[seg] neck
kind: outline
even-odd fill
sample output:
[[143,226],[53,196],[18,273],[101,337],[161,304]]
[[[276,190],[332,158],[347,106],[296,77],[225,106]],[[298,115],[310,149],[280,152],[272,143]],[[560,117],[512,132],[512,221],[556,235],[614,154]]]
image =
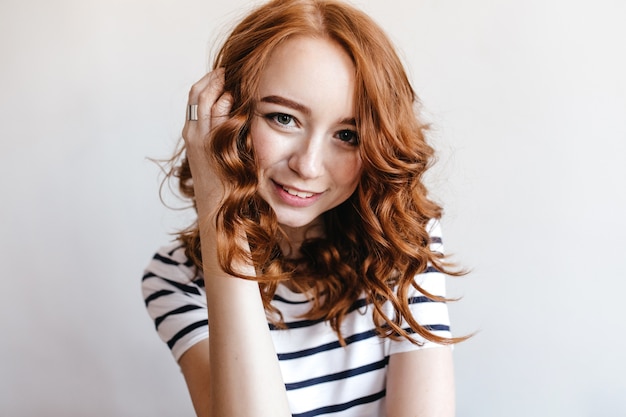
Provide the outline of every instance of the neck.
[[305,226],[299,227],[292,227],[281,225],[281,228],[284,234],[284,238],[280,241],[280,246],[283,253],[287,258],[298,258],[301,254],[300,249],[303,242],[308,239],[324,236],[323,221],[319,219]]

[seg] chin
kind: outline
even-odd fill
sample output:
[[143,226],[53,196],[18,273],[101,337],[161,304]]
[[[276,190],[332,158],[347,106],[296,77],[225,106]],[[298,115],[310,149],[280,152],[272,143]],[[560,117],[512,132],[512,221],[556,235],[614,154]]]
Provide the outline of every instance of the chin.
[[282,221],[281,219],[277,219],[280,226],[290,228],[300,228],[305,227],[311,224],[313,222],[311,221]]
[[315,223],[318,218],[308,218],[310,217],[302,218],[296,218],[290,217],[286,218],[283,216],[277,215],[277,221],[282,227],[295,228],[293,229],[306,227]]

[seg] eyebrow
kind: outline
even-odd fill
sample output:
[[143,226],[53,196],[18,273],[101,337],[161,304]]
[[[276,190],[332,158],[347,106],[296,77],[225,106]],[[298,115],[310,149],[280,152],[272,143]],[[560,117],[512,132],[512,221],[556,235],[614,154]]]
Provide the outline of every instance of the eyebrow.
[[[268,96],[264,97],[259,101],[266,103],[270,103],[284,106],[300,112],[307,116],[311,116],[311,109],[304,105],[284,97],[273,95]],[[355,118],[345,118],[340,121],[340,124],[347,124],[352,126],[356,126],[356,122]]]
[[280,96],[272,95],[264,97],[260,100],[262,102],[276,104],[291,108],[295,110],[305,114],[307,116],[311,114],[311,110],[304,105],[289,99]]

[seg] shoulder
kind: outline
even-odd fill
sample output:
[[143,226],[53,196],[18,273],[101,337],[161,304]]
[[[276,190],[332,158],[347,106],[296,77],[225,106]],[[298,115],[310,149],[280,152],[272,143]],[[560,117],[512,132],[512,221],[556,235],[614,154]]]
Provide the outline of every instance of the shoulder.
[[196,269],[192,262],[186,257],[184,247],[179,243],[161,247],[151,259],[144,272],[141,285],[145,305],[159,335],[172,351],[177,360],[187,349],[198,341],[208,337],[206,304],[203,276]]
[[180,242],[175,242],[158,249],[147,266],[146,271],[146,275],[168,275],[174,278],[194,279],[196,275],[192,261],[186,256],[185,249]]
[[173,286],[183,291],[198,292],[192,289],[199,285],[203,286],[202,278],[191,261],[185,254],[185,248],[178,242],[160,248],[154,255],[145,269],[142,279],[142,287],[144,294],[148,291],[163,289],[169,286]]

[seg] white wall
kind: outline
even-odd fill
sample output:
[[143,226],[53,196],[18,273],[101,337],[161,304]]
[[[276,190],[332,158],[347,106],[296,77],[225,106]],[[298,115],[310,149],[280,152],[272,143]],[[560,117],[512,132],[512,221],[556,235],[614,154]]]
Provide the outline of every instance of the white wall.
[[[416,87],[435,126],[432,139],[442,155],[433,183],[447,210],[445,229],[448,250],[474,273],[449,283],[452,294],[466,297],[451,307],[457,332],[480,331],[472,340],[456,347],[459,416],[624,416],[626,405],[622,399],[626,384],[625,337],[621,334],[626,313],[620,294],[625,291],[626,180],[626,47],[626,4],[620,0],[361,1],[355,2],[370,12],[390,33],[404,53]],[[14,416],[175,416],[193,415],[182,379],[165,346],[158,339],[145,312],[138,287],[143,267],[179,221],[179,214],[163,208],[158,198],[158,170],[146,157],[167,157],[180,132],[189,85],[205,72],[210,43],[248,2],[115,0],[2,0],[0,7],[0,258],[2,286],[0,293],[0,414]]]

